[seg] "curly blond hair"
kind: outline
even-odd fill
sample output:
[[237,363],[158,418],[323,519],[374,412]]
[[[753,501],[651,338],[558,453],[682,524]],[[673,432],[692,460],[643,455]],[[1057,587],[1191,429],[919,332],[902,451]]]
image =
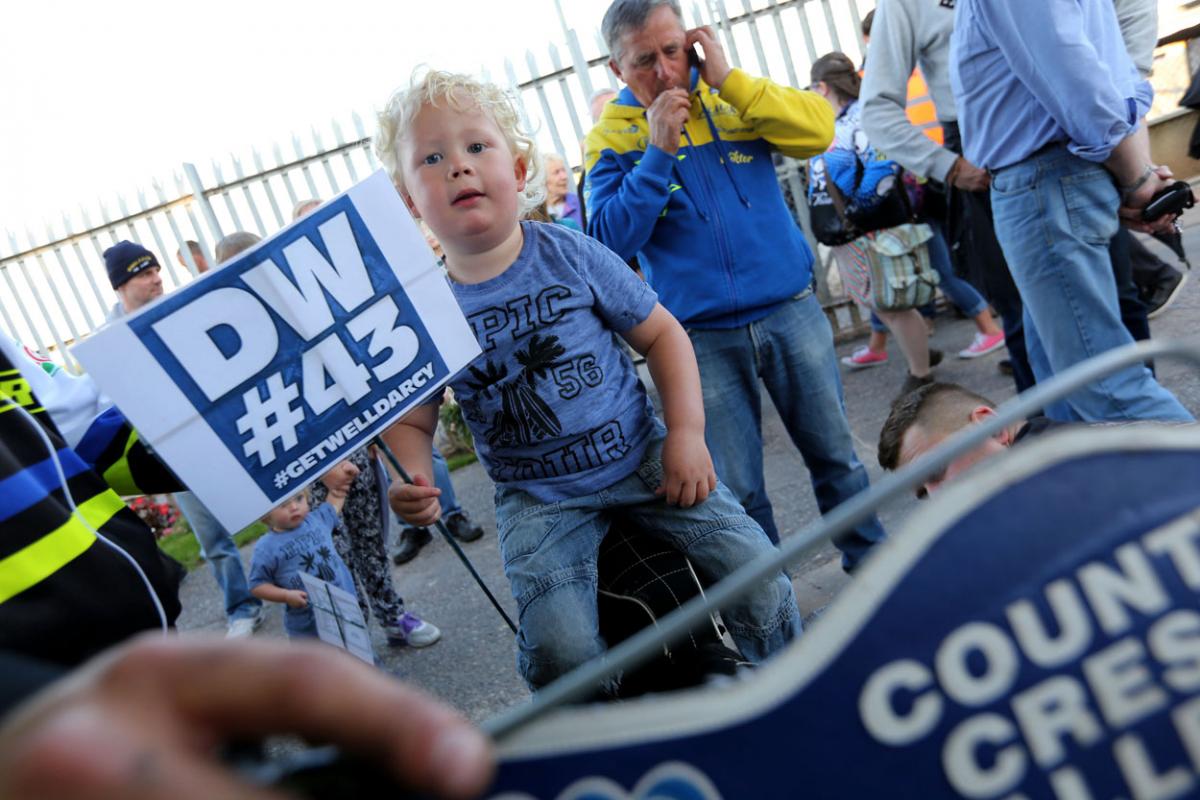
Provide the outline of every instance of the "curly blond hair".
[[526,168],[526,186],[520,197],[519,212],[521,216],[540,205],[545,193],[543,169],[535,141],[524,129],[511,96],[496,85],[479,81],[467,75],[420,68],[414,74],[409,87],[394,92],[377,118],[378,130],[373,140],[373,149],[398,188],[404,190],[403,176],[399,161],[399,147],[421,109],[427,105],[449,108],[458,111],[481,110],[493,118],[513,153],[523,161]]

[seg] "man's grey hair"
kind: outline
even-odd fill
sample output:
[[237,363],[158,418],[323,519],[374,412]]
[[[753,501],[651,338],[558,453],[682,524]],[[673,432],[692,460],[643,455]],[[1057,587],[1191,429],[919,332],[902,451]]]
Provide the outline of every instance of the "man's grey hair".
[[683,25],[683,16],[678,0],[614,0],[606,12],[602,22],[602,33],[611,57],[619,63],[624,55],[620,50],[619,45],[626,32],[642,28],[651,14],[660,7],[669,6]]
[[263,239],[259,235],[248,232],[235,232],[224,237],[215,245],[215,256],[218,263],[222,263],[253,246]]

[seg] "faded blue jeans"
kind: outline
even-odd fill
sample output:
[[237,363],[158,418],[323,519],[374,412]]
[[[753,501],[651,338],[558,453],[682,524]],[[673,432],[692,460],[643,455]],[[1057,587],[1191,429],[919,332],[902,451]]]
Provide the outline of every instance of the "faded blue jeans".
[[[1024,303],[1028,358],[1039,383],[1082,361],[1134,341],[1121,321],[1109,247],[1118,227],[1119,196],[1110,174],[1099,165],[1075,156],[1062,145],[1045,149],[1020,163],[993,172],[991,194],[996,233]],[[1159,385],[1145,365],[1134,364],[1046,408],[1048,417],[1092,422],[1141,420],[1192,421],[1192,417],[1171,393]]]
[[229,532],[222,526],[202,503],[191,492],[179,492],[174,495],[175,500],[188,522],[201,548],[202,554],[211,567],[214,577],[224,595],[225,611],[228,620],[253,617],[260,613],[263,602],[251,595],[237,546]]
[[[706,422],[706,439],[718,475],[775,544],[780,540],[764,481],[760,381],[766,388],[792,440],[807,465],[820,512],[825,513],[869,486],[868,474],[854,451],[850,428],[845,413],[841,383],[830,326],[815,295],[810,291],[786,302],[766,318],[737,329],[689,330],[701,374]],[[872,545],[886,537],[882,527],[874,516],[834,542],[843,554],[843,567],[853,570]]]
[[451,516],[462,513],[462,509],[457,499],[451,478],[450,470],[446,461],[440,451],[435,444],[432,449],[433,480],[435,485],[441,492],[439,496],[439,503],[443,521]]
[[[655,493],[663,478],[661,427],[650,443],[637,470],[617,483],[591,494],[550,503],[540,502],[523,490],[496,486],[496,509],[500,551],[519,614],[517,668],[534,690],[602,653],[607,648],[599,633],[597,607],[597,562],[599,545],[609,529],[609,512],[620,509],[623,519],[646,534],[668,542],[689,557],[703,582],[711,584],[772,549],[767,537],[722,484],[703,503],[687,508],[669,505]],[[790,581],[781,571],[775,578],[763,581],[722,612],[723,621],[744,656],[756,664],[779,650],[801,632],[801,620]]]

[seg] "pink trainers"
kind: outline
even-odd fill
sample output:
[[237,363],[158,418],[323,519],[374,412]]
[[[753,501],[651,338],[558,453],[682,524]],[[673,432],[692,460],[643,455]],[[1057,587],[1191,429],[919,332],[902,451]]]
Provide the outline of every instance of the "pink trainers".
[[842,357],[841,362],[846,365],[855,368],[862,368],[874,366],[886,363],[888,359],[887,351],[881,352],[877,352],[870,350],[866,345],[856,350],[852,355]]
[[959,357],[965,359],[976,358],[994,352],[1005,345],[1005,337],[1002,331],[990,336],[977,332],[971,345],[958,353]]

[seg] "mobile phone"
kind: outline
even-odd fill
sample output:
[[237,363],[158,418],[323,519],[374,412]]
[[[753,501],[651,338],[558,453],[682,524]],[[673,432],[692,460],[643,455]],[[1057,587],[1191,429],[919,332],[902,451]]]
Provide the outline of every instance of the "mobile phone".
[[692,45],[687,52],[687,58],[689,66],[698,69],[702,69],[704,63],[700,55],[696,45]]
[[1184,209],[1194,207],[1195,201],[1190,185],[1183,181],[1176,181],[1155,194],[1143,209],[1141,215],[1142,222],[1152,222],[1170,214],[1180,214]]

